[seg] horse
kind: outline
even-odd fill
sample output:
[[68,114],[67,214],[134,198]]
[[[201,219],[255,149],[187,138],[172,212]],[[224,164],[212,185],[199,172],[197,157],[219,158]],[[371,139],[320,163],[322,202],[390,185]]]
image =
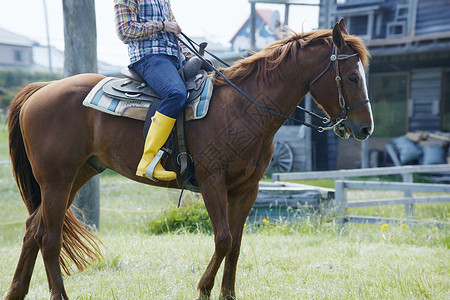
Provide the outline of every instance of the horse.
[[[225,260],[220,295],[221,299],[235,299],[236,268],[239,256],[244,224],[258,194],[259,182],[269,165],[273,151],[274,136],[308,91],[329,117],[336,135],[345,139],[350,135],[359,140],[365,140],[373,131],[372,113],[365,84],[365,69],[371,56],[360,39],[348,33],[342,19],[331,29],[320,29],[305,33],[294,33],[237,62],[233,66],[221,69],[223,75],[246,92],[247,98],[219,76],[214,77],[214,89],[208,114],[204,119],[187,122],[185,126],[187,147],[193,160],[195,176],[213,227],[215,248],[211,259],[198,283],[198,299],[209,299],[219,267]],[[10,153],[14,176],[23,200],[29,212],[20,257],[11,285],[6,294],[6,299],[23,299],[27,294],[37,254],[41,251],[47,276],[51,299],[68,299],[63,282],[63,271],[70,275],[74,265],[81,271],[101,256],[98,239],[77,220],[70,207],[78,190],[90,179],[104,168],[108,168],[134,181],[169,188],[181,189],[182,184],[179,179],[169,182],[157,182],[134,175],[145,142],[142,136],[143,122],[136,120],[109,115],[82,105],[82,101],[93,87],[104,77],[97,74],[82,74],[52,82],[28,84],[12,101],[8,120]],[[173,158],[165,162],[166,169],[178,172]]]

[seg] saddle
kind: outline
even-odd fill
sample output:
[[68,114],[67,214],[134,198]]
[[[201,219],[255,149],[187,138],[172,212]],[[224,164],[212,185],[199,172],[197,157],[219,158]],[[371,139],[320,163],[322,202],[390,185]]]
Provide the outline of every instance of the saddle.
[[[118,78],[107,82],[102,88],[104,94],[116,99],[127,101],[143,101],[152,102],[156,100],[161,100],[161,97],[136,73],[131,68],[127,68],[121,72],[127,78]],[[197,98],[201,94],[206,83],[207,73],[205,70],[201,69],[193,76],[187,79],[186,88],[188,93],[187,102],[188,103]]]
[[[106,77],[102,80],[94,87],[83,101],[83,105],[115,116],[126,117],[138,120],[145,121],[147,112],[154,113],[162,99],[153,89],[144,82],[129,78]],[[186,121],[197,120],[206,116],[213,90],[213,85],[205,70],[199,70],[195,76],[189,79],[187,85],[189,96],[185,108]],[[128,71],[127,75],[132,77]]]

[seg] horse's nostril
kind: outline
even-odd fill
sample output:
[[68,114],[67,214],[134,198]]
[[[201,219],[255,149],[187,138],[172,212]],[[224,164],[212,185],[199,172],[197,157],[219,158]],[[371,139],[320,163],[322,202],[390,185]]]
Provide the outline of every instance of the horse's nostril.
[[370,136],[372,133],[372,128],[370,127],[365,127],[361,129],[362,134],[364,134],[366,136]]

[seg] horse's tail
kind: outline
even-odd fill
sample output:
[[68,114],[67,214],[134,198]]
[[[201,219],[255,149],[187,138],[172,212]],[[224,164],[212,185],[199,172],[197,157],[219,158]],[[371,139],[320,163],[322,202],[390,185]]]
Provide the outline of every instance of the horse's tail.
[[21,195],[30,215],[37,209],[41,202],[41,197],[40,188],[34,176],[33,175],[31,166],[27,156],[21,131],[20,124],[20,112],[25,102],[37,91],[49,83],[33,83],[28,85],[23,89],[19,93],[13,100],[10,105],[9,110],[8,124],[9,132],[9,147],[13,173],[13,175],[16,181]]
[[[42,201],[40,187],[33,174],[31,165],[26,152],[20,125],[20,112],[25,102],[37,91],[49,83],[39,82],[30,84],[20,91],[10,104],[8,121],[9,135],[9,146],[13,175],[17,183],[21,195],[30,215],[32,215],[39,208]],[[71,209],[67,209],[63,225],[62,244],[60,259],[61,268],[69,275],[71,274],[70,262],[74,263],[78,270],[83,270],[93,261],[101,258],[100,250],[98,245],[99,239],[94,235],[85,229],[84,225],[76,218]],[[36,231],[36,235],[39,229],[42,216],[38,211],[33,222],[37,222]]]
[[102,258],[101,252],[99,244],[102,244],[99,238],[86,229],[84,224],[75,216],[71,208],[67,209],[63,226],[62,247],[60,257],[60,264],[62,268],[67,275],[70,275],[72,270],[71,266],[71,262],[74,263],[78,271],[82,271],[89,266],[95,261]]

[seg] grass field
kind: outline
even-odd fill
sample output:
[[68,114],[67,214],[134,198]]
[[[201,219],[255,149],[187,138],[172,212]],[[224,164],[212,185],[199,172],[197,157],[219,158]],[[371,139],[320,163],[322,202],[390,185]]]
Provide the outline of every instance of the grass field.
[[[433,226],[391,225],[368,225],[350,224],[344,233],[339,233],[333,216],[324,219],[310,218],[295,226],[284,224],[275,225],[274,219],[261,226],[248,224],[245,230],[238,268],[236,288],[238,299],[450,299],[450,232]],[[196,285],[213,252],[213,237],[205,234],[189,234],[181,231],[177,234],[155,235],[146,234],[146,225],[166,208],[174,205],[179,192],[145,186],[131,181],[110,172],[101,175],[101,216],[99,236],[105,245],[103,249],[104,258],[83,272],[65,278],[66,289],[71,299],[193,299],[197,296]],[[18,260],[27,212],[20,198],[9,166],[0,166],[0,298],[9,287]],[[416,205],[416,216],[419,220],[449,222],[449,204]],[[39,255],[35,269],[28,299],[49,299],[47,283],[42,259]],[[382,207],[355,211],[351,214],[363,214],[402,217],[404,207]],[[2,122],[0,126],[0,161],[8,160],[8,153],[5,129]],[[351,199],[356,200],[380,196],[373,191],[359,192],[350,192]],[[217,298],[222,275],[220,270],[213,293],[213,299]]]

